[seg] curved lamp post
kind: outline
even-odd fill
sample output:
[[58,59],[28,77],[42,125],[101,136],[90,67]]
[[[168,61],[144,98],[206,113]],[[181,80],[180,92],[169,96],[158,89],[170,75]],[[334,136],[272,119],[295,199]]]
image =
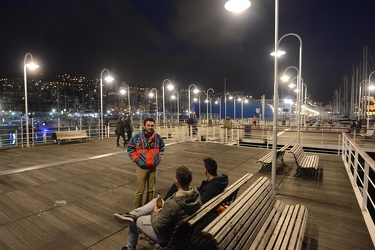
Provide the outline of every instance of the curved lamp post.
[[201,109],[200,100],[200,95],[197,96],[193,99],[196,103],[198,100],[198,111],[197,118],[200,118],[201,111],[200,113]]
[[188,110],[188,117],[190,117],[191,103],[191,91],[190,89],[193,85],[195,89],[193,91],[196,95],[199,91],[196,86],[195,84],[190,84],[188,88],[188,99],[189,103]]
[[221,110],[222,100],[221,102],[222,98],[218,98],[215,102],[215,104],[219,104],[219,122],[221,119],[222,114]]
[[[363,111],[362,111],[364,105],[361,100],[362,98],[361,99],[362,93],[362,84],[365,82],[369,82],[370,84],[370,81],[368,80],[362,80],[359,84],[359,92],[358,107],[358,119],[361,119],[361,116],[363,116]],[[362,94],[365,95],[365,94],[366,93]],[[361,104],[362,102],[362,105]],[[362,109],[361,108],[362,106]]]
[[[284,35],[278,40],[278,45],[285,37],[290,36],[294,36],[299,39],[300,44],[299,51],[299,63],[298,72],[297,89],[302,89],[302,77],[301,79],[302,71],[302,40],[300,36],[294,33],[288,33]],[[301,94],[304,94],[300,92],[298,92],[297,95],[297,104],[298,102],[297,109],[298,107],[297,114],[297,143],[300,143],[300,135],[301,117],[301,113],[300,115],[301,109]]]
[[165,112],[165,83],[168,82],[169,82],[169,85],[166,87],[170,90],[173,90],[174,86],[173,86],[171,81],[169,79],[165,79],[162,84],[163,98],[163,125],[165,126],[166,115]]
[[[273,149],[272,172],[272,181],[273,189],[276,190],[276,182],[277,150],[277,112],[274,112],[273,125],[273,146],[272,151]],[[250,1],[246,0],[230,0],[231,4],[227,3],[225,7],[227,10],[235,12],[240,12],[250,7]],[[275,108],[277,111],[278,97],[278,84],[277,80],[278,68],[278,58],[276,55],[274,58],[274,102]],[[278,43],[278,34],[279,4],[279,0],[275,0],[275,24],[274,47],[275,47],[274,51],[277,52],[279,48]],[[236,7],[232,6],[237,3]],[[242,2],[242,4],[239,3]]]
[[[27,53],[24,58],[24,78],[25,104],[25,113],[26,131],[26,144],[28,148],[29,146],[29,128],[28,109],[28,101],[27,96],[28,98],[27,89],[27,68],[30,68],[28,69],[33,70],[40,67],[33,62],[33,58],[31,53]],[[30,63],[27,63],[27,59],[29,55],[30,59]]]
[[104,78],[107,82],[111,82],[115,79],[114,78],[110,76],[110,73],[108,69],[104,69],[101,71],[100,80],[100,91],[101,111],[101,123],[100,121],[101,136],[99,136],[99,139],[104,139],[104,122],[103,117],[104,119],[103,112],[103,89],[102,91],[103,85],[103,73],[106,72],[107,72],[107,76]]
[[175,90],[172,94],[171,99],[174,99],[172,100],[176,99],[177,101],[177,120],[179,124],[179,117],[180,113],[179,106],[179,93],[176,91]]
[[369,129],[369,121],[370,117],[368,116],[370,116],[369,111],[369,103],[370,91],[375,89],[375,86],[371,85],[370,86],[371,83],[371,77],[375,72],[374,70],[373,72],[371,72],[368,79],[369,83],[369,85],[370,85],[368,88],[369,94],[367,98],[367,111],[368,109],[367,116],[367,129]]
[[150,91],[149,96],[152,97],[155,95],[151,92],[154,91],[155,91],[156,109],[156,122],[158,123],[159,118],[158,113],[158,101],[157,94],[157,90],[156,88],[152,88]]
[[245,98],[242,98],[241,107],[241,116],[242,122],[244,117],[244,111],[243,113],[244,109],[244,101],[246,103],[250,102]]
[[212,91],[212,95],[214,93],[214,89],[213,88],[209,88],[206,93],[206,108],[207,120],[207,124],[209,123],[208,108],[209,102],[210,104],[211,111],[210,116],[211,120],[212,118],[212,109],[211,100],[209,98],[209,92]]
[[130,88],[128,84],[125,84],[123,85],[127,87],[127,90],[123,89],[120,90],[120,92],[123,96],[127,91],[128,106],[129,111],[128,114],[131,115],[131,111],[130,100]]

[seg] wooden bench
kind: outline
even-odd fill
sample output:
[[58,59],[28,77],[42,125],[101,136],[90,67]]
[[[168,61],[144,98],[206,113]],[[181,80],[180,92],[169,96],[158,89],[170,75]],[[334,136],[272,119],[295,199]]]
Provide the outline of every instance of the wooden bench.
[[253,174],[247,173],[233,184],[229,186],[220,194],[211,199],[203,205],[198,211],[179,222],[174,231],[172,237],[167,245],[165,246],[156,245],[157,248],[172,249],[178,248],[179,249],[197,249],[193,246],[200,244],[197,236],[206,225],[207,225],[218,216],[217,210],[221,205],[225,204],[229,205],[236,199],[238,191],[243,185],[249,181]]
[[[272,164],[273,155],[273,151],[271,151],[257,161],[257,164],[259,161],[262,165],[262,169],[264,167]],[[275,159],[283,164],[281,165],[285,165],[283,158],[287,149],[289,148],[289,144],[287,144],[285,145],[277,151],[277,159]]]
[[265,177],[261,177],[239,197],[221,214],[206,227],[202,231],[203,244],[199,246],[199,249],[291,249],[301,249],[303,241],[307,218],[308,213],[306,208],[302,205],[288,205],[276,199],[275,192],[269,179]]
[[318,169],[319,157],[316,155],[306,155],[301,145],[299,144],[297,144],[288,152],[293,154],[297,167],[297,174],[299,170],[304,169],[310,170],[312,169],[316,170]]
[[82,142],[84,141],[82,140],[89,138],[87,134],[86,130],[74,130],[70,131],[61,131],[52,133],[52,139],[57,141],[57,142],[59,145],[61,141],[70,140],[79,140]]
[[375,130],[367,130],[366,133],[360,133],[359,136],[363,139],[372,139],[374,134]]

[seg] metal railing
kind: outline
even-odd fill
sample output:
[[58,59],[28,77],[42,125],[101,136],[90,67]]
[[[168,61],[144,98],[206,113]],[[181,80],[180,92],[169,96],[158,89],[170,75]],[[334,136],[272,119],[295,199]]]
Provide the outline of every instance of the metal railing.
[[362,149],[358,145],[354,140],[344,133],[343,132],[342,143],[342,158],[356,197],[360,207],[372,240],[375,246],[375,203],[374,205],[375,189],[374,181],[375,179],[375,161]]

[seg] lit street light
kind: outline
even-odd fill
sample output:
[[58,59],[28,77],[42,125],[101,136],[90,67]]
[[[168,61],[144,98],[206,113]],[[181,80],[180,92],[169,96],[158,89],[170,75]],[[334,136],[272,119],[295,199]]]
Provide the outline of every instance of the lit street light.
[[215,102],[215,104],[219,104],[219,122],[221,119],[222,113],[221,109],[222,103],[221,99],[222,101],[222,98],[218,98]]
[[169,79],[165,79],[162,84],[163,96],[163,125],[165,126],[166,115],[165,112],[165,82],[169,82],[169,85],[167,87],[169,90],[173,90],[174,86],[173,86],[171,81]]
[[125,84],[123,85],[127,87],[127,90],[123,89],[120,90],[120,92],[123,96],[127,91],[128,106],[129,111],[128,114],[131,115],[131,111],[130,98],[130,86],[127,84]]
[[104,119],[103,112],[103,89],[102,91],[103,85],[103,73],[106,71],[108,74],[108,76],[104,78],[107,82],[111,82],[115,79],[111,77],[110,74],[109,70],[105,69],[104,68],[101,72],[100,81],[100,92],[101,110],[101,119],[100,123],[101,135],[99,133],[99,139],[104,139],[104,123],[103,117]]
[[[28,101],[27,96],[28,98],[27,89],[27,68],[30,68],[28,69],[33,70],[40,67],[33,62],[33,58],[31,53],[27,53],[24,58],[24,80],[25,98],[25,113],[26,131],[26,144],[28,148],[29,146],[29,129],[28,110]],[[26,63],[28,55],[29,56],[30,56],[31,61],[30,63]],[[22,145],[23,147],[23,144]]]
[[[272,181],[273,189],[276,190],[276,178],[277,156],[277,117],[278,95],[278,84],[277,80],[278,68],[278,57],[274,55],[274,111],[275,109],[273,120],[273,145],[272,150],[273,154],[272,161]],[[250,7],[250,1],[246,0],[231,0],[225,4],[225,8],[230,11],[238,13]],[[274,46],[274,50],[276,53],[279,49],[278,38],[278,29],[279,23],[278,25],[279,15],[279,1],[275,0],[275,25]]]
[[374,70],[373,72],[371,72],[368,79],[369,83],[369,85],[370,85],[368,88],[369,94],[367,98],[367,108],[368,106],[367,111],[368,109],[367,116],[367,131],[369,128],[369,121],[370,117],[368,116],[370,116],[369,111],[369,105],[370,91],[375,89],[375,86],[371,85],[370,86],[371,83],[371,77],[375,72]]
[[210,104],[211,111],[210,116],[211,120],[212,118],[212,109],[211,100],[209,96],[209,92],[212,91],[212,93],[214,93],[214,89],[213,88],[209,88],[206,93],[206,106],[207,120],[207,124],[209,123],[208,108],[209,102]]
[[196,86],[195,84],[190,84],[188,88],[188,99],[189,103],[188,110],[188,117],[190,117],[191,103],[191,93],[190,89],[193,85],[195,88],[193,91],[196,95],[199,91]]
[[177,99],[177,121],[179,124],[179,117],[180,113],[179,106],[179,93],[176,91],[175,90],[172,94],[171,99]]
[[158,107],[158,103],[157,90],[156,88],[152,88],[150,91],[149,96],[152,97],[155,95],[151,92],[154,90],[155,92],[156,108],[156,122],[159,123]]

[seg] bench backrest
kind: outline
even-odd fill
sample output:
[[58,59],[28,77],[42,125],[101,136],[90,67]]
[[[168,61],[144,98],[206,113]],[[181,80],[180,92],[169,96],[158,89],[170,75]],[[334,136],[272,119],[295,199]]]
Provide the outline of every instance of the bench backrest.
[[297,162],[301,162],[301,161],[305,156],[305,154],[301,145],[299,144],[297,144],[288,152],[291,153],[294,155],[295,159]]
[[185,245],[189,243],[191,237],[194,233],[199,232],[213,220],[218,216],[217,210],[219,206],[223,205],[224,203],[229,205],[235,200],[240,187],[244,185],[254,174],[247,173],[242,177],[234,183],[228,187],[220,194],[211,199],[203,205],[198,211],[191,215],[183,219],[176,227],[175,231],[169,244],[169,246],[174,245]]
[[206,244],[207,248],[211,248],[214,245],[221,249],[249,249],[262,227],[265,221],[276,203],[276,196],[269,179],[265,177],[261,177],[228,207],[228,208],[206,227],[202,230],[202,234],[206,239]]
[[73,130],[69,131],[60,131],[52,133],[52,139],[56,139],[65,138],[83,137],[87,137],[87,131],[85,130]]

